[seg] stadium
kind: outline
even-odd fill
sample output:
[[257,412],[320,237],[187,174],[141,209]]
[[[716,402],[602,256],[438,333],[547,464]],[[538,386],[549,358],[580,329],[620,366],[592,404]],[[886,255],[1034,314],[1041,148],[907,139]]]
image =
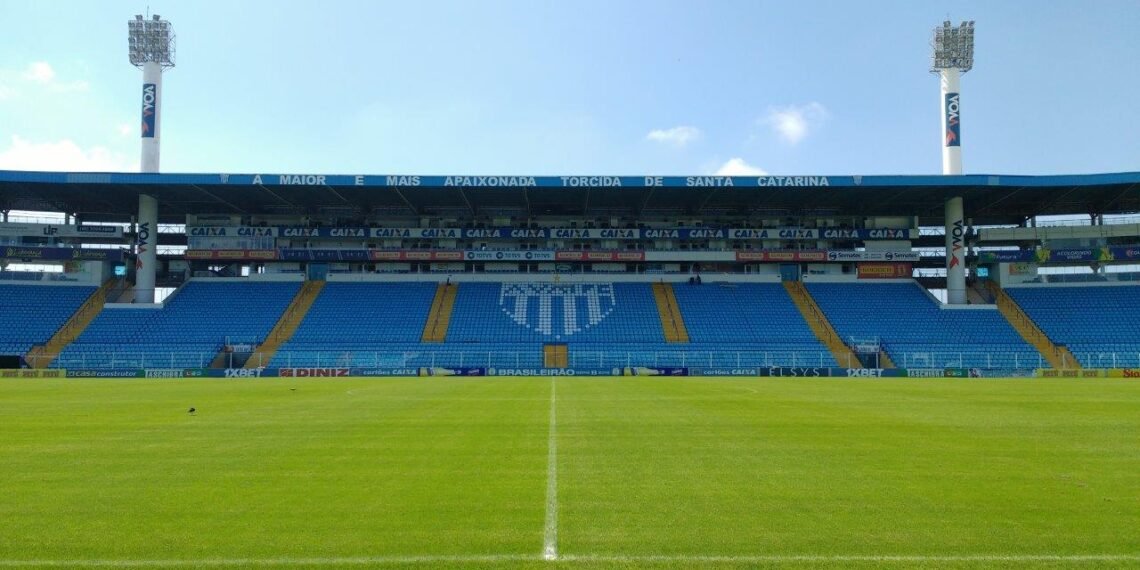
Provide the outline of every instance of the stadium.
[[[973,22],[935,27],[933,68],[942,83],[942,175],[445,175],[159,172],[163,71],[174,65],[171,22],[140,16],[130,21],[131,63],[142,69],[141,173],[0,171],[0,410],[2,433],[0,567],[1123,567],[1140,566],[1140,455],[1140,288],[1140,172],[1067,175],[963,174],[959,75],[973,68]],[[1056,216],[1085,216],[1080,224],[1053,225]]]

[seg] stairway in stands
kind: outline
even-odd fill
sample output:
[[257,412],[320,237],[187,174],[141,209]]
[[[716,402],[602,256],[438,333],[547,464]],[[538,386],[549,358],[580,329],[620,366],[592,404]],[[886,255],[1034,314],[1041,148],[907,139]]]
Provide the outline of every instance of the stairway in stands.
[[[271,361],[279,348],[292,337],[325,286],[326,282],[314,280],[305,282],[282,314],[280,318],[261,345],[256,348],[254,354],[245,364],[245,368],[257,368]],[[225,354],[219,354],[212,366],[223,364],[225,359]]]
[[33,347],[28,353],[25,358],[33,368],[46,368],[57,358],[59,354],[81,334],[102,310],[107,300],[109,294],[123,283],[122,278],[111,278],[102,284],[76,311],[45,344]]
[[421,338],[422,343],[443,343],[446,337],[458,290],[458,284],[440,283],[437,288]]
[[1081,365],[1067,347],[1056,345],[1020,306],[995,281],[987,281],[986,286],[993,295],[999,311],[1024,340],[1038,350],[1041,354],[1050,364],[1054,369],[1080,369]]
[[[828,348],[839,365],[845,367],[861,367],[859,360],[849,346],[843,341],[802,283],[798,281],[784,281],[784,286],[792,300],[809,326],[820,342]],[[880,366],[893,369],[894,365],[889,358],[884,359],[880,358]]]
[[665,340],[669,343],[689,343],[689,336],[673,290],[672,283],[652,283],[653,293],[657,307]]

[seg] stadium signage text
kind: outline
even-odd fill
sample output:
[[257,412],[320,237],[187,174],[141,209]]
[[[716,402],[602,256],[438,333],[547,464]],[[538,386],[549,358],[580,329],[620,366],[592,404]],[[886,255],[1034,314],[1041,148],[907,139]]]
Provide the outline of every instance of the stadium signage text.
[[157,99],[156,84],[152,83],[146,83],[143,85],[142,96],[141,121],[141,138],[154,138],[156,127],[156,105]]
[[954,219],[951,238],[952,240],[951,254],[948,260],[948,270],[961,264],[962,260],[961,250],[963,249],[964,223],[962,219]]
[[[536,182],[534,177],[502,176],[449,176],[445,178],[443,186],[478,187],[533,187],[537,186]],[[564,177],[563,186],[566,186],[565,178],[584,178],[582,177]]]
[[410,175],[330,175],[274,174],[220,174],[222,184],[284,185],[307,186],[321,185],[340,186],[433,187],[503,188],[555,187],[568,188],[627,188],[685,187],[692,188],[749,187],[804,187],[857,186],[862,184],[862,179],[854,177],[804,176],[695,176],[681,177],[645,176],[641,177],[597,175],[591,176],[432,176]]
[[277,371],[279,376],[284,377],[349,377],[350,368],[281,368]]
[[48,224],[0,223],[0,236],[17,237],[38,237],[42,236],[60,238],[83,237],[105,237],[122,238],[123,232],[121,227],[109,225],[94,225],[82,224],[78,225]]
[[257,368],[251,368],[247,369],[243,368],[228,368],[224,370],[224,378],[261,378],[265,368],[259,367]]
[[795,176],[793,177],[759,177],[757,180],[757,185],[762,187],[773,186],[788,187],[792,186],[797,187],[822,187],[831,186],[828,177],[818,176]]
[[180,369],[145,369],[144,373],[144,377],[149,378],[180,378],[184,377],[184,369],[178,368]]
[[945,117],[946,123],[945,146],[950,147],[955,147],[960,146],[960,93],[947,93],[945,97]]
[[852,229],[778,228],[762,229],[740,228],[670,228],[664,229],[612,228],[390,228],[346,227],[307,227],[287,226],[265,227],[229,226],[191,226],[186,229],[190,237],[274,237],[412,239],[610,239],[625,240],[648,239],[722,239],[745,240],[907,240],[913,237],[912,229]]

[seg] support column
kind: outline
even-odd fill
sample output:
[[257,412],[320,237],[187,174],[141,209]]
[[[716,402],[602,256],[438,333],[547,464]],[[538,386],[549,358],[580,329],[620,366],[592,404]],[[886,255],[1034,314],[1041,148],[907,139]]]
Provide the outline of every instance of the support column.
[[139,303],[153,303],[155,298],[157,234],[158,210],[158,203],[156,198],[152,196],[139,194],[139,210],[136,240],[136,252],[137,256],[136,267],[135,300]]
[[965,259],[966,250],[965,245],[966,234],[963,216],[963,202],[961,197],[956,197],[948,200],[945,204],[945,235],[947,280],[947,304],[966,304]]

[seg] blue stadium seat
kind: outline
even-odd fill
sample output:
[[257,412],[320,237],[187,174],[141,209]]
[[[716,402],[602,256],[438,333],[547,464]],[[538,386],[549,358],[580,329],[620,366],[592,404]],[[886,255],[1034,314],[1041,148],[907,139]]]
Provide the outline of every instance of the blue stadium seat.
[[832,354],[815,336],[781,283],[760,283],[756,284],[706,284],[697,286],[678,284],[672,287],[691,342],[686,349],[691,353],[685,362],[702,362],[701,366],[721,367],[796,366],[838,366]]
[[75,342],[68,346],[51,366],[61,368],[190,368],[207,366],[227,342],[257,344],[263,341],[300,288],[300,282],[275,282],[191,281],[167,301],[162,309],[104,309]]
[[55,333],[96,290],[94,286],[23,285],[0,284],[0,354],[25,355],[34,345],[46,343]]
[[1006,369],[1047,367],[1048,365],[1031,345],[1027,344],[997,310],[943,309],[916,282],[868,284],[806,283],[808,290],[841,337],[878,338],[897,367],[957,367]]
[[1066,345],[1083,366],[1099,368],[1140,368],[1140,286],[1132,285],[1111,286],[1051,287],[1022,287],[1006,288],[1007,292],[1049,337],[1053,342]]

